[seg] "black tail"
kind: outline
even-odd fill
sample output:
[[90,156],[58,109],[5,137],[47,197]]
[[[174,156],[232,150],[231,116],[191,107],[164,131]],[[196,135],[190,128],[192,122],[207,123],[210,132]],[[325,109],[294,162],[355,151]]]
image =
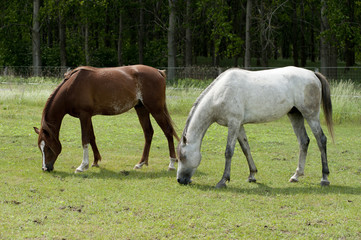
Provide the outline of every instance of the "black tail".
[[332,139],[334,142],[334,132],[333,128],[332,111],[332,106],[330,90],[329,84],[325,76],[320,73],[316,72],[315,73],[315,74],[319,79],[321,81],[322,87],[322,100],[323,110],[327,126]]

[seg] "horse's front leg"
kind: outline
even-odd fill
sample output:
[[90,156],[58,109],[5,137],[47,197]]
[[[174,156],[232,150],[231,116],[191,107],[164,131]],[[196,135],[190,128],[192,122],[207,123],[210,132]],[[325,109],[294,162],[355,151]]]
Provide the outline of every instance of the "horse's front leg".
[[88,145],[90,144],[87,144],[83,145],[83,159],[81,164],[77,169],[76,167],[75,173],[83,172],[87,170],[88,170],[89,166],[89,154]]
[[85,114],[84,114],[79,117],[81,125],[82,138],[83,154],[83,159],[81,164],[77,169],[76,167],[75,173],[83,172],[84,171],[88,170],[89,166],[89,151],[88,147],[90,142],[90,130],[92,125],[91,122],[91,118],[89,115]]
[[226,149],[225,154],[225,167],[223,175],[221,180],[217,183],[216,188],[222,188],[226,187],[226,182],[229,181],[230,181],[231,161],[232,157],[234,153],[234,150],[237,137],[238,129],[240,129],[235,126],[237,125],[229,125],[228,128],[228,133]]

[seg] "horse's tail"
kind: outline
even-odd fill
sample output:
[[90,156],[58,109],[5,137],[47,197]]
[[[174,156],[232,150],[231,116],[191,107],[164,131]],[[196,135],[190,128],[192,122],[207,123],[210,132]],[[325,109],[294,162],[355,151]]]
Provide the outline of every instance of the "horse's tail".
[[180,139],[175,129],[175,124],[170,116],[169,112],[168,111],[166,103],[164,107],[164,112],[163,112],[165,117],[166,117],[167,122],[169,123],[169,127],[171,128],[172,134],[179,142]]
[[[178,141],[180,140],[178,135],[177,134],[175,129],[175,125],[169,114],[166,103],[165,102],[164,109],[164,113],[163,111],[165,118],[166,116],[166,121],[168,122],[172,132],[172,134]],[[166,79],[166,70],[162,70],[158,69],[159,74],[165,79]]]
[[[175,129],[175,125],[168,111],[166,103],[165,102],[164,109],[163,113],[170,128],[171,128],[172,134],[178,141],[180,140],[178,135],[177,134]],[[159,74],[164,78],[164,81],[166,78],[166,70],[160,70],[158,69]]]
[[158,68],[159,73],[161,74],[163,78],[166,78],[166,70],[159,70]]
[[65,73],[64,72],[64,77],[63,82],[67,81],[71,76],[80,70],[80,68],[75,68],[77,69],[70,70]]
[[334,132],[333,128],[332,111],[332,106],[330,90],[329,84],[325,76],[318,72],[315,72],[315,74],[318,78],[320,81],[322,85],[322,100],[323,110],[327,126],[332,139],[334,142]]

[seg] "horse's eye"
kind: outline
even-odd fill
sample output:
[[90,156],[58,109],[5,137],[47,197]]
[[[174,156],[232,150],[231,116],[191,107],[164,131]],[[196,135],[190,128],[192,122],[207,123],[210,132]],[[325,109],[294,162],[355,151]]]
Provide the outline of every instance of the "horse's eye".
[[181,152],[179,156],[181,162],[182,160],[182,162],[186,161],[187,157],[186,159],[186,156],[183,154]]
[[44,135],[48,137],[49,136],[50,136],[49,132],[48,131],[43,129],[43,131]]

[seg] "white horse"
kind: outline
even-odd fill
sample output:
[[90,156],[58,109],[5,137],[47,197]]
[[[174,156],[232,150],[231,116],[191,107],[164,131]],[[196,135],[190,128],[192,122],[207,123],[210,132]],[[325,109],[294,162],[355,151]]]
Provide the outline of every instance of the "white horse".
[[299,162],[295,174],[290,178],[290,182],[298,182],[298,178],[304,174],[305,163],[309,140],[304,124],[304,118],[308,123],[316,139],[321,154],[322,166],[322,175],[321,186],[329,185],[328,176],[329,172],[327,160],[326,147],[327,139],[321,128],[319,118],[321,101],[323,106],[324,114],[329,132],[333,139],[332,108],[329,85],[325,77],[319,73],[296,67],[286,67],[277,69],[258,71],[249,71],[238,69],[230,69],[220,75],[203,91],[194,104],[189,114],[178,148],[179,161],[177,175],[178,183],[187,184],[191,182],[191,178],[202,160],[200,151],[202,140],[207,130],[212,123],[216,122],[221,125],[229,127],[225,155],[225,169],[222,178],[215,187],[226,187],[226,182],[230,180],[231,159],[233,155],[237,139],[248,162],[250,173],[247,181],[256,182],[255,175],[257,169],[253,160],[243,125],[249,123],[259,123],[272,121],[278,119],[287,114],[291,122],[299,143]]

